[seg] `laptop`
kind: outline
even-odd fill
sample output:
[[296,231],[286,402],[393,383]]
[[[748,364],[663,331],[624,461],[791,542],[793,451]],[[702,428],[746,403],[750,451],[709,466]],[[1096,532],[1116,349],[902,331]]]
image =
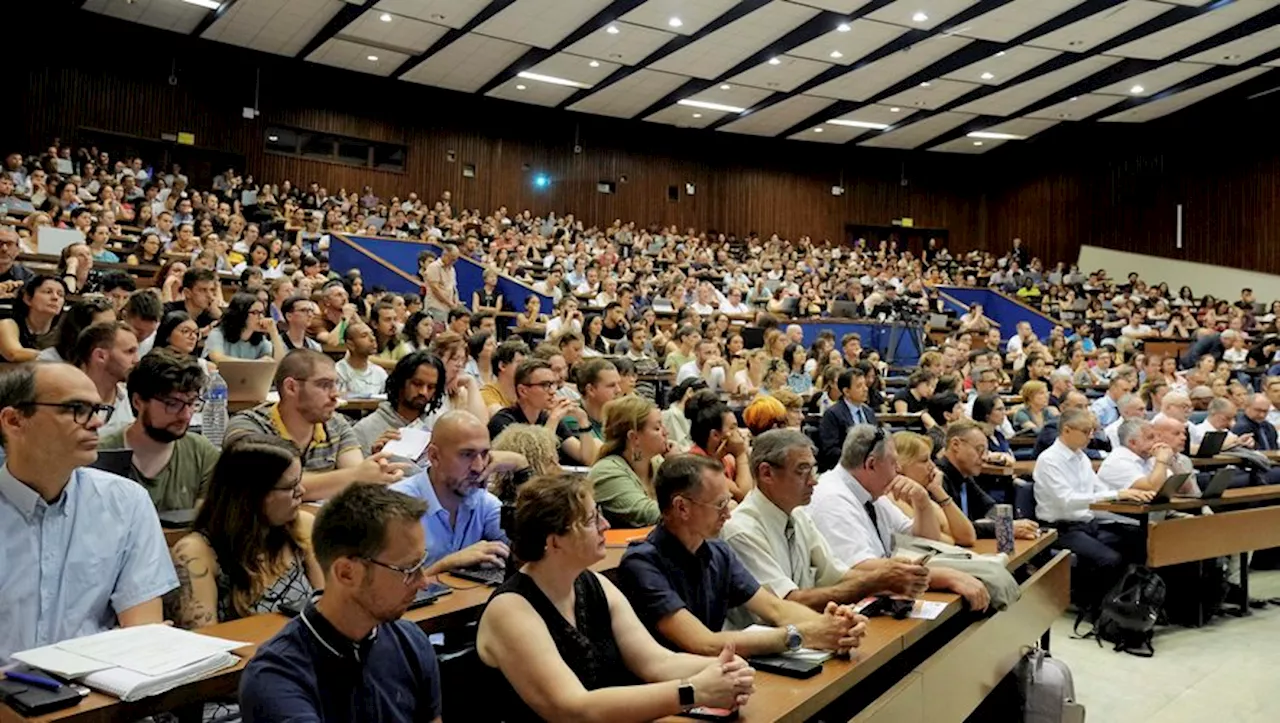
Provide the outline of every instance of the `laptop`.
[[1217,499],[1221,497],[1223,493],[1231,484],[1234,479],[1235,474],[1235,470],[1229,467],[1225,467],[1217,471],[1206,487],[1202,492],[1200,496],[1201,499]]
[[118,449],[116,450],[99,450],[97,458],[90,466],[94,468],[127,478],[131,478],[133,453],[131,449]]
[[946,314],[935,313],[931,313],[929,319],[929,330],[945,330],[949,329],[950,319]]
[[228,391],[228,401],[256,403],[265,401],[272,384],[276,368],[275,362],[239,360],[227,360],[217,365],[218,371],[227,383]]
[[1220,452],[1225,441],[1228,433],[1227,431],[1213,431],[1205,434],[1200,444],[1193,457],[1200,458],[1210,458],[1215,456]]
[[856,302],[844,300],[837,300],[832,303],[831,316],[838,318],[850,318],[852,319],[861,318],[862,314],[860,309],[860,305]]
[[1190,477],[1190,473],[1182,473],[1180,474],[1170,475],[1162,486],[1155,495],[1152,501],[1154,503],[1160,503],[1169,502],[1177,491],[1182,487],[1186,480]]

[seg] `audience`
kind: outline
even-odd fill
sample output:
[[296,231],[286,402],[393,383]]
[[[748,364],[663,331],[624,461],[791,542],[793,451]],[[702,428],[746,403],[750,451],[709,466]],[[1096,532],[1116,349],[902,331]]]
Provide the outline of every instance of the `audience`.
[[655,489],[657,472],[669,447],[668,439],[658,408],[648,400],[634,395],[619,397],[604,406],[604,439],[597,461],[592,465],[589,477],[594,486],[594,496],[611,525],[626,528],[636,528],[655,524],[660,516]]
[[98,390],[100,400],[112,408],[112,412],[98,430],[98,434],[108,434],[123,429],[133,423],[134,416],[125,384],[132,370],[138,363],[138,342],[131,328],[123,322],[109,321],[94,324],[80,333],[69,361],[86,374]]
[[[593,434],[586,412],[566,399],[555,395],[554,388],[559,383],[549,365],[541,359],[532,358],[521,361],[514,375],[517,403],[494,414],[488,423],[491,438],[499,435],[505,427],[511,424],[538,424],[554,431],[560,441],[560,457],[565,464],[588,466],[595,461],[600,444]],[[574,420],[576,427],[569,427],[568,420]]]
[[41,351],[54,345],[53,333],[55,323],[63,312],[67,288],[61,280],[52,276],[36,275],[29,278],[22,286],[21,291],[15,299],[11,316],[0,320],[0,356],[11,364],[36,360]]
[[237,293],[231,299],[217,326],[208,333],[202,355],[215,363],[233,360],[263,360],[277,362],[284,358],[287,349],[280,337],[278,326],[266,315],[266,305],[254,295],[246,293]]
[[357,321],[347,326],[345,341],[346,355],[336,363],[340,394],[345,398],[368,397],[383,393],[388,376],[387,371],[377,364],[371,363],[370,359],[376,351],[376,341],[373,331],[367,324]]

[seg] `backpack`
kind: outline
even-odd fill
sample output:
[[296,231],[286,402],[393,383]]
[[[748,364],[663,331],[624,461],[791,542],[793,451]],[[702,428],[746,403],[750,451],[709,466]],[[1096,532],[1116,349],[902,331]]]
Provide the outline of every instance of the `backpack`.
[[1052,657],[1038,645],[1022,658],[1015,671],[1023,705],[1023,723],[1065,723],[1084,720],[1083,706],[1074,701],[1074,687],[1072,673],[1065,663]]
[[[1096,637],[1100,647],[1103,640],[1114,644],[1114,652],[1125,652],[1141,657],[1152,657],[1154,653],[1152,642],[1154,628],[1163,607],[1166,596],[1166,585],[1160,576],[1145,566],[1130,565],[1117,583],[1104,597],[1096,613],[1092,630],[1080,637]],[[1087,611],[1082,611],[1076,620],[1075,629],[1077,634]]]

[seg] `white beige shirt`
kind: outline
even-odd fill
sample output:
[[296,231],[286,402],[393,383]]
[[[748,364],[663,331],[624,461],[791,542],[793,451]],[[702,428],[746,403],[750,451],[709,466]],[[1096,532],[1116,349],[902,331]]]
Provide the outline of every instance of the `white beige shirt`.
[[1059,439],[1041,454],[1036,461],[1033,473],[1037,518],[1047,522],[1087,522],[1096,518],[1089,507],[1092,503],[1117,499],[1117,492],[1102,482],[1092,468],[1091,460],[1081,451],[1073,451]]
[[[848,567],[836,559],[829,546],[804,509],[796,509],[788,516],[757,488],[749,493],[723,528],[721,536],[735,551],[743,563],[762,585],[783,599],[794,590],[828,586],[836,583],[846,574]],[[792,539],[789,544],[787,530],[789,522],[792,529]]]
[[853,475],[839,465],[820,476],[810,503],[805,509],[839,561],[852,567],[870,559],[890,557],[893,548],[892,537],[893,532],[910,533],[914,523],[888,498],[883,496],[873,502],[877,515],[877,524],[873,525],[864,504],[872,499],[870,494]]

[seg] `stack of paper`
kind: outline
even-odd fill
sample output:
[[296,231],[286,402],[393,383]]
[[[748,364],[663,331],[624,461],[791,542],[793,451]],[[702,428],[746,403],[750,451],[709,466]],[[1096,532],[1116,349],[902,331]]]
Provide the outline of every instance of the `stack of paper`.
[[199,634],[162,625],[148,625],[113,630],[13,654],[14,659],[69,679],[77,679],[89,686],[129,702],[161,693],[236,664],[239,659],[229,651],[249,644]]

